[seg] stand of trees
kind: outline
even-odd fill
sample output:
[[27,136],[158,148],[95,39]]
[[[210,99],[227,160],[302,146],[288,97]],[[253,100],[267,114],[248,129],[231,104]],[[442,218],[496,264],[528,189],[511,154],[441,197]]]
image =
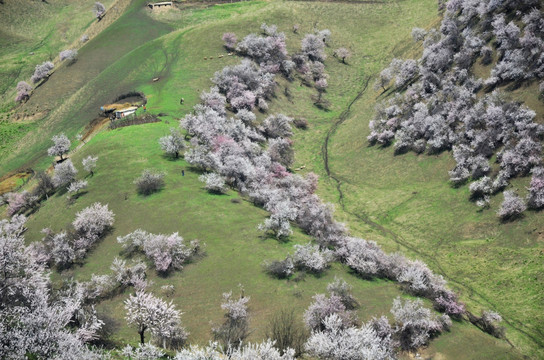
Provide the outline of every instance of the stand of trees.
[[[457,164],[450,172],[450,180],[455,187],[471,180],[471,199],[482,207],[488,207],[490,195],[503,191],[512,177],[528,175],[532,170],[542,165],[542,140],[544,136],[544,126],[535,121],[535,112],[520,104],[511,101],[499,90],[492,91],[496,86],[511,83],[515,85],[530,81],[542,81],[544,77],[544,22],[539,1],[533,0],[497,2],[491,1],[452,0],[445,3],[445,14],[439,31],[433,29],[428,32],[418,29],[412,30],[414,40],[423,42],[424,52],[419,60],[393,60],[388,68],[383,69],[374,88],[387,90],[389,86],[395,87],[396,95],[378,106],[374,120],[370,124],[371,134],[367,137],[370,143],[385,146],[393,144],[397,153],[409,151],[435,153],[450,149]],[[479,59],[483,64],[491,64],[495,52],[497,59],[487,80],[476,78],[470,70]],[[542,208],[543,204],[533,199],[541,197],[541,189],[538,185],[531,188],[527,201],[534,208]],[[494,156],[500,170],[494,173],[489,162]],[[505,215],[508,210],[497,212],[502,219],[515,217]],[[533,174],[534,184],[539,184],[539,172]],[[479,97],[476,93],[483,88],[489,94]],[[511,195],[504,194],[508,199],[506,205],[510,202]],[[516,206],[520,210],[526,206]]]

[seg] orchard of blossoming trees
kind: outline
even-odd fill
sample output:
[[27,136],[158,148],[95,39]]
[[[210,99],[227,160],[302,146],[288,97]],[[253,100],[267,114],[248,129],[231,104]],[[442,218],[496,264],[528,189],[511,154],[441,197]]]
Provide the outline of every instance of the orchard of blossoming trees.
[[[223,178],[226,183],[245,194],[257,205],[262,206],[272,214],[259,228],[281,238],[291,235],[291,223],[295,223],[304,231],[316,239],[316,245],[297,245],[294,254],[282,261],[277,261],[267,264],[266,271],[278,277],[288,276],[296,269],[317,273],[324,271],[332,260],[336,259],[344,262],[362,276],[387,278],[401,282],[409,293],[430,298],[439,310],[456,317],[463,316],[464,306],[458,302],[456,295],[446,288],[444,278],[433,274],[423,262],[409,260],[399,254],[387,255],[373,242],[349,237],[344,226],[333,219],[331,206],[323,204],[314,193],[317,183],[317,177],[311,173],[304,177],[292,174],[285,169],[291,164],[289,151],[292,119],[282,114],[270,115],[260,124],[255,123],[255,116],[250,115],[259,98],[266,99],[273,94],[275,87],[275,77],[281,74],[287,77],[297,76],[290,71],[297,71],[299,76],[306,77],[315,65],[324,59],[323,42],[330,36],[328,32],[306,35],[303,40],[301,52],[293,57],[296,66],[292,69],[283,65],[290,60],[284,46],[285,35],[270,27],[264,27],[265,38],[251,33],[237,45],[237,51],[259,63],[244,58],[240,65],[229,66],[215,74],[213,80],[216,86],[202,96],[203,103],[196,106],[194,112],[181,120],[181,124],[192,137],[185,158],[189,163],[208,171],[214,171]],[[227,116],[226,106],[235,111],[235,116]],[[320,78],[325,78],[322,67],[317,67]],[[415,71],[411,65],[402,67],[410,71]]]
[[[294,252],[285,259],[266,264],[265,271],[277,277],[289,277],[297,271],[318,274],[326,271],[331,262],[340,261],[361,277],[390,279],[399,283],[411,295],[427,297],[442,315],[436,315],[419,300],[394,300],[392,309],[393,323],[382,317],[360,324],[354,310],[358,305],[348,284],[338,278],[328,286],[328,295],[316,294],[303,317],[309,336],[303,347],[310,356],[325,359],[394,359],[398,350],[412,350],[424,345],[451,325],[450,317],[462,318],[466,309],[440,275],[435,275],[423,262],[410,260],[399,254],[387,254],[374,242],[350,236],[345,226],[333,219],[333,207],[322,202],[316,194],[317,176],[311,172],[303,177],[287,171],[293,162],[292,118],[283,114],[268,114],[262,122],[258,122],[253,110],[267,111],[267,103],[274,95],[277,77],[298,78],[318,89],[318,107],[326,105],[323,96],[328,81],[324,65],[326,43],[330,42],[331,32],[327,30],[305,35],[299,52],[291,57],[287,52],[284,35],[273,25],[262,24],[263,35],[250,34],[238,42],[235,33],[222,36],[226,47],[245,57],[239,64],[228,66],[214,74],[212,88],[201,95],[202,102],[179,122],[191,139],[184,157],[192,165],[206,172],[201,178],[207,190],[220,193],[228,186],[237,190],[258,206],[270,212],[270,216],[258,228],[280,239],[290,236],[292,223],[314,239],[311,243],[294,246]],[[127,346],[122,351],[123,356],[138,359],[153,359],[165,356],[164,347],[179,351],[174,359],[230,358],[237,359],[293,359],[296,351],[290,348],[277,349],[273,338],[256,345],[244,342],[251,331],[249,297],[223,293],[224,322],[211,329],[215,341],[206,347],[191,346],[180,350],[187,338],[180,310],[149,292],[146,263],[115,258],[109,275],[92,275],[88,282],[75,282],[62,291],[53,288],[46,272],[47,266],[68,267],[82,260],[114,224],[114,215],[107,205],[96,203],[78,212],[70,228],[57,233],[44,228],[44,240],[25,247],[23,235],[26,217],[17,214],[26,198],[13,197],[18,209],[10,220],[0,220],[0,330],[0,358],[14,358],[30,355],[39,358],[70,358],[93,359],[105,356],[85,344],[96,339],[103,323],[95,314],[93,305],[123,289],[133,288],[125,304],[127,322],[139,335],[141,344],[136,347]],[[116,240],[123,245],[126,257],[142,252],[160,274],[179,269],[199,250],[199,242],[187,242],[177,233],[166,235],[137,230]],[[537,134],[529,112],[517,115],[523,108],[516,105],[496,105],[500,95],[491,95],[481,106],[479,116],[493,107],[519,119],[500,136],[501,141],[523,134],[519,151],[534,152],[534,147],[527,137]],[[77,192],[85,185],[75,180],[77,170],[69,158],[57,164],[52,178],[44,177],[39,186],[41,193],[64,187]],[[409,88],[422,71],[415,61],[396,62],[387,77],[396,77],[397,86]],[[538,207],[542,202],[542,171],[532,165],[505,160],[507,168],[522,173],[532,169],[535,179],[531,184],[531,204]],[[161,189],[164,173],[145,171],[135,182],[140,193],[146,195]],[[185,145],[178,130],[174,129],[158,143],[167,154],[177,157]],[[70,147],[69,141],[58,135],[49,154],[63,156]],[[478,320],[483,328],[495,331],[501,316],[486,313]],[[484,161],[468,156],[467,172],[487,174]],[[518,200],[512,197],[504,210],[511,217],[519,211]],[[97,158],[90,156],[83,160],[84,169],[93,174]],[[399,114],[407,105],[399,98],[393,110],[383,109],[384,114]],[[428,115],[425,104],[420,102],[412,110],[425,120]],[[431,61],[436,72],[445,66],[439,51]],[[465,74],[464,83],[474,89],[479,85]],[[417,38],[443,39],[437,34],[417,34]],[[439,150],[447,145],[429,139],[422,145],[435,144]],[[462,94],[457,81],[450,78],[452,90]],[[488,182],[473,192],[487,194]],[[436,116],[436,132],[446,131]],[[342,50],[336,55],[344,60],[350,55]],[[458,157],[465,155],[459,143]],[[501,158],[513,157],[505,151]]]
[[[518,200],[529,203],[532,208],[542,208],[543,204],[538,199],[544,195],[539,182],[542,174],[537,169],[542,163],[542,139],[544,135],[544,126],[535,121],[535,112],[520,103],[510,101],[505,94],[494,88],[508,84],[518,84],[544,80],[544,20],[538,0],[494,1],[451,0],[443,3],[446,11],[439,31],[433,29],[428,32],[415,28],[412,33],[414,40],[423,42],[423,56],[418,60],[393,60],[388,68],[382,71],[376,83],[376,89],[394,87],[395,96],[378,106],[374,120],[370,124],[371,134],[367,137],[370,143],[385,146],[393,143],[396,152],[436,153],[446,150],[452,150],[456,165],[450,172],[450,180],[456,186],[471,180],[471,197],[480,207],[487,207],[490,195],[503,191],[513,177],[534,173],[528,198]],[[495,51],[497,60],[488,79],[477,78],[471,71],[473,65],[479,61],[486,65],[491,64]],[[505,201],[499,214],[502,219],[515,217],[504,214],[511,212],[512,197],[505,193]],[[492,171],[491,158],[498,164],[498,171]],[[489,94],[483,96],[476,95],[482,88]],[[525,206],[517,205],[515,212],[523,211]]]

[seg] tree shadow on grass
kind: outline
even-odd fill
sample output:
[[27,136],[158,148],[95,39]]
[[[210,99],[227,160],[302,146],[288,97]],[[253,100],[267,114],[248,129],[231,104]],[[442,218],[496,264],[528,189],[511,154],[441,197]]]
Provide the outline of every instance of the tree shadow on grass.
[[263,242],[269,240],[274,240],[280,243],[284,243],[283,244],[290,242],[289,237],[284,237],[286,236],[280,237],[278,238],[276,235],[271,232],[266,232],[262,234],[257,237],[263,241]]
[[161,155],[162,159],[163,159],[170,162],[174,162],[178,161],[183,160],[183,156],[181,155],[180,155],[177,157],[164,153]]

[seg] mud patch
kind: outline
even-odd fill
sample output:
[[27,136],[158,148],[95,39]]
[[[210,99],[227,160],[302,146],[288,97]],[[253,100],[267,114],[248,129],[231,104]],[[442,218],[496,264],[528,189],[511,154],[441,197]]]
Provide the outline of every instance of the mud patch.
[[112,101],[112,103],[120,103],[118,102],[137,104],[145,104],[147,103],[147,99],[144,93],[142,92],[132,91],[127,93],[119,95],[119,96]]
[[13,174],[8,174],[0,178],[0,195],[10,192],[14,191],[20,186],[25,183],[34,175],[34,171],[30,169],[25,170]]
[[110,120],[106,117],[99,117],[94,119],[85,127],[84,132],[82,138],[82,142],[87,142],[90,138],[104,127],[107,126]]

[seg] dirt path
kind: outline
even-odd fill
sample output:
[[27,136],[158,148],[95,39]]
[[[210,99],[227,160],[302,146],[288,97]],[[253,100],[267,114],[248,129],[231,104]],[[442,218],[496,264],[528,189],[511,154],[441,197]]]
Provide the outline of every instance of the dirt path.
[[[369,75],[366,79],[362,88],[350,102],[347,107],[329,129],[322,145],[322,156],[325,169],[327,176],[335,182],[339,197],[338,201],[343,211],[361,221],[372,228],[378,231],[384,236],[392,240],[399,245],[413,252],[424,261],[433,265],[446,280],[459,286],[469,291],[469,297],[475,295],[484,301],[486,305],[496,309],[498,307],[491,300],[468,284],[453,277],[447,274],[437,259],[432,255],[426,253],[411,244],[402,236],[370,219],[369,215],[361,211],[354,212],[347,209],[344,202],[344,196],[342,188],[343,182],[338,174],[331,171],[329,163],[329,153],[328,149],[332,136],[340,125],[346,121],[351,112],[351,108],[356,101],[360,99],[367,89],[371,78]],[[513,322],[520,323],[501,314],[503,321],[513,328],[527,337],[540,347],[544,347],[544,341],[540,338],[534,336],[523,329],[523,325],[517,325]],[[467,310],[468,319],[476,317]],[[513,347],[515,347],[508,339],[504,339]]]

